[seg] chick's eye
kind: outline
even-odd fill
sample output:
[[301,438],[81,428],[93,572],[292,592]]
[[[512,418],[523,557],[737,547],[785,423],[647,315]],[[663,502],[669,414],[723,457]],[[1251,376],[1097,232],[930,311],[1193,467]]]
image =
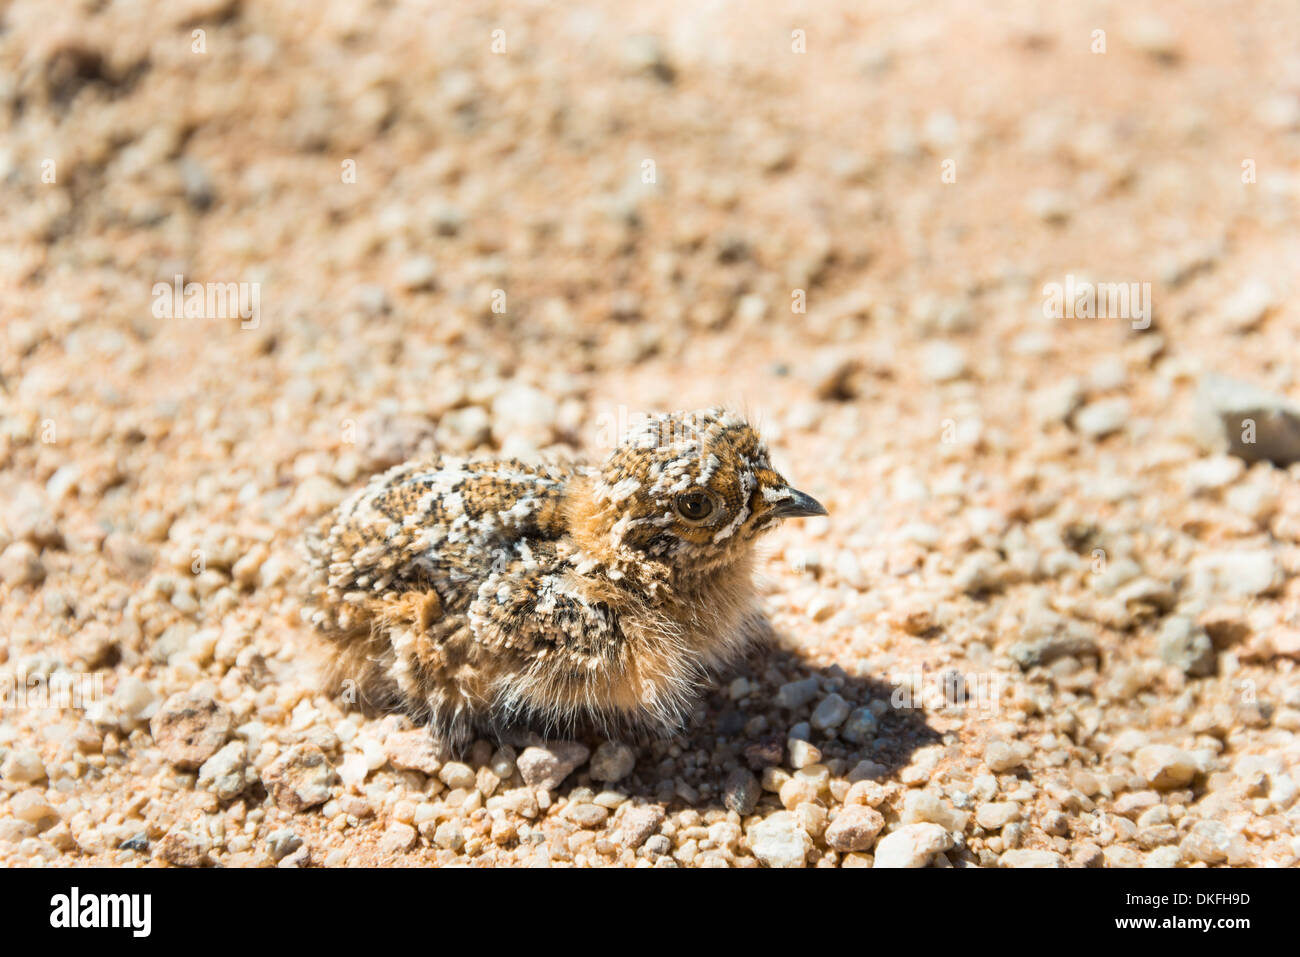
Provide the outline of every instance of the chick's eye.
[[698,521],[708,516],[713,509],[713,504],[710,498],[703,492],[691,492],[679,496],[676,502],[677,511],[685,518],[692,521]]

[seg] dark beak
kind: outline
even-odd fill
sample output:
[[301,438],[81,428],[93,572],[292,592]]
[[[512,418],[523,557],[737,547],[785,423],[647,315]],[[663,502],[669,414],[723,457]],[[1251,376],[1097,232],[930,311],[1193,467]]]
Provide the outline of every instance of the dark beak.
[[769,514],[775,517],[782,518],[805,517],[827,515],[827,509],[815,499],[803,492],[790,488],[790,497],[774,504]]

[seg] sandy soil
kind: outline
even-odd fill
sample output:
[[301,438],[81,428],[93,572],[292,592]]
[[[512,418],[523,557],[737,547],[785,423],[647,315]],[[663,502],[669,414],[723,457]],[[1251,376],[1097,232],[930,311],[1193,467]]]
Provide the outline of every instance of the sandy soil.
[[[18,3],[0,13],[0,673],[13,689],[0,721],[0,863],[19,864],[826,866],[1293,866],[1300,858],[1300,494],[1296,287],[1300,260],[1300,17],[1294,3],[997,4],[771,3],[469,4],[332,2]],[[398,718],[369,718],[319,692],[317,640],[304,622],[297,545],[304,531],[369,474],[423,450],[599,456],[637,414],[724,402],[758,421],[782,471],[832,512],[772,535],[761,568],[777,646],[720,679],[683,739],[656,744],[552,743],[520,753],[482,741],[459,761],[433,753]],[[1045,315],[1051,284],[1138,283],[1138,299],[1099,317]],[[248,284],[245,312],[217,301],[168,316],[165,288],[183,282]],[[87,681],[80,707],[42,707],[41,686]]]

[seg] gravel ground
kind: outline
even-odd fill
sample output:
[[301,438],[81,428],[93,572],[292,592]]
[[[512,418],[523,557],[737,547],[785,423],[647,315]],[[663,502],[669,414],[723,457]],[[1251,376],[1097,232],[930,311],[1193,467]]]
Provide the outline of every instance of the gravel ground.
[[[8,865],[1045,866],[1295,866],[1300,854],[1300,428],[1297,283],[1300,243],[1300,17],[1293,2],[1050,5],[880,2],[568,5],[323,2],[82,3],[17,0],[0,13],[0,318],[0,675],[27,688],[0,722],[0,862]],[[832,512],[774,533],[761,564],[774,648],[719,679],[684,737],[667,742],[478,742],[460,758],[434,752],[421,732],[395,717],[369,717],[319,692],[320,645],[304,621],[297,544],[306,529],[368,475],[421,450],[599,455],[640,412],[726,402],[757,419],[782,471]],[[257,283],[258,310],[160,316],[154,283]],[[1147,282],[1151,309],[1048,318],[1048,286]],[[90,683],[80,708],[39,707],[39,679]]]

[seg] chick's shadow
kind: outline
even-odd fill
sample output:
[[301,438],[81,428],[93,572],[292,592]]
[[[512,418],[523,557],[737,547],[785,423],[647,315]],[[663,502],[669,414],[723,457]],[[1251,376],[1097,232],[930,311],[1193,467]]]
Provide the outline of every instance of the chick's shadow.
[[[920,707],[910,707],[899,686],[881,678],[852,676],[836,665],[817,665],[793,650],[768,625],[768,639],[758,643],[747,657],[714,677],[685,732],[668,739],[625,740],[638,758],[632,773],[611,785],[592,778],[590,768],[583,768],[570,783],[598,790],[611,786],[640,802],[655,802],[676,810],[692,807],[701,812],[717,808],[748,813],[755,799],[762,803],[779,802],[776,794],[759,790],[755,783],[769,766],[791,770],[787,744],[789,732],[799,724],[809,724],[807,738],[821,753],[818,763],[828,765],[833,777],[886,782],[907,765],[916,749],[942,741],[942,734],[929,725]],[[852,713],[864,708],[872,712],[875,724],[855,714],[827,732],[811,726],[810,718],[820,702],[837,693]],[[796,683],[805,683],[781,695],[781,687]],[[600,744],[600,735],[588,735],[592,748]]]

